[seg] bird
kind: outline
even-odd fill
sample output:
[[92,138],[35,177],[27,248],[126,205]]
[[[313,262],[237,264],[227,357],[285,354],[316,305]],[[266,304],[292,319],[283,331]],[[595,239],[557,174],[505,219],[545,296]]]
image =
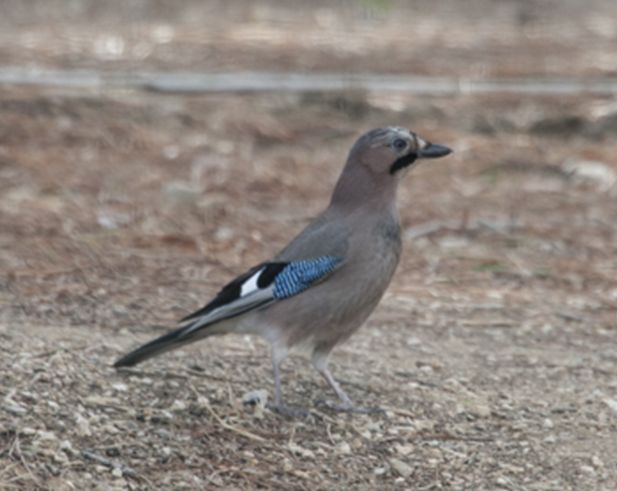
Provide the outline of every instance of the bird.
[[402,246],[400,218],[397,203],[397,193],[404,176],[422,160],[444,157],[453,151],[446,146],[432,143],[408,129],[394,126],[374,129],[360,136],[353,145],[332,193],[328,206],[272,258],[253,267],[227,284],[203,307],[180,320],[176,328],[127,354],[114,363],[115,368],[132,366],[168,351],[211,336],[231,333],[259,335],[270,343],[274,384],[274,403],[269,405],[273,410],[285,414],[297,414],[283,401],[280,366],[290,352],[298,350],[309,355],[313,366],[338,397],[338,403],[328,404],[331,409],[350,412],[363,412],[369,409],[355,405],[333,376],[329,368],[330,354],[335,347],[350,337],[368,318],[380,301],[392,278],[399,262]]

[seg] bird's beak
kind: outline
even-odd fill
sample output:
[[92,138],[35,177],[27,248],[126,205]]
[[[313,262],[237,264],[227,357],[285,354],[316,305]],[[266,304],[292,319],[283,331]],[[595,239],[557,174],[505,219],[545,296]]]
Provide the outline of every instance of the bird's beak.
[[434,144],[427,142],[422,141],[418,155],[419,158],[440,158],[452,153],[451,149],[443,145]]

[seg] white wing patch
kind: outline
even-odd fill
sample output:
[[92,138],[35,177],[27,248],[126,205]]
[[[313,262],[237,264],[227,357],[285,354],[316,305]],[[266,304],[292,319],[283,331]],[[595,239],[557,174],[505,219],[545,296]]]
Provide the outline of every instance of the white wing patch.
[[245,297],[245,296],[258,290],[257,282],[259,277],[265,268],[261,268],[243,283],[241,287],[240,297]]

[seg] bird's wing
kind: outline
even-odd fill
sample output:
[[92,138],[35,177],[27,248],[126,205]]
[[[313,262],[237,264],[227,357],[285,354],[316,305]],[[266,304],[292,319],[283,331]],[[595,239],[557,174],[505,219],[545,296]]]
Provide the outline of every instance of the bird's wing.
[[323,280],[344,264],[344,257],[326,256],[287,262],[275,262],[263,263],[251,269],[228,284],[207,305],[182,319],[179,328],[154,340],[126,355],[116,362],[114,366],[132,366],[146,359],[179,346],[209,335],[208,327],[221,321],[233,318],[252,310],[262,308],[274,302],[283,300],[298,294]]
[[332,256],[321,256],[315,258],[295,261],[262,263],[237,278],[225,286],[212,301],[199,310],[182,319],[179,324],[188,328],[185,334],[189,334],[195,330],[222,320],[228,319],[277,301],[296,295],[307,289],[316,283],[322,281],[342,264],[344,258]]

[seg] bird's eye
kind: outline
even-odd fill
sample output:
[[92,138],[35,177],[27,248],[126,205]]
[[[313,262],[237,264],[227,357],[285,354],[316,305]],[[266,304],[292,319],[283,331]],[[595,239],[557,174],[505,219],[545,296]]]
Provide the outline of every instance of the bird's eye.
[[404,150],[407,146],[407,142],[404,140],[399,138],[394,140],[392,145],[395,150],[400,151]]

